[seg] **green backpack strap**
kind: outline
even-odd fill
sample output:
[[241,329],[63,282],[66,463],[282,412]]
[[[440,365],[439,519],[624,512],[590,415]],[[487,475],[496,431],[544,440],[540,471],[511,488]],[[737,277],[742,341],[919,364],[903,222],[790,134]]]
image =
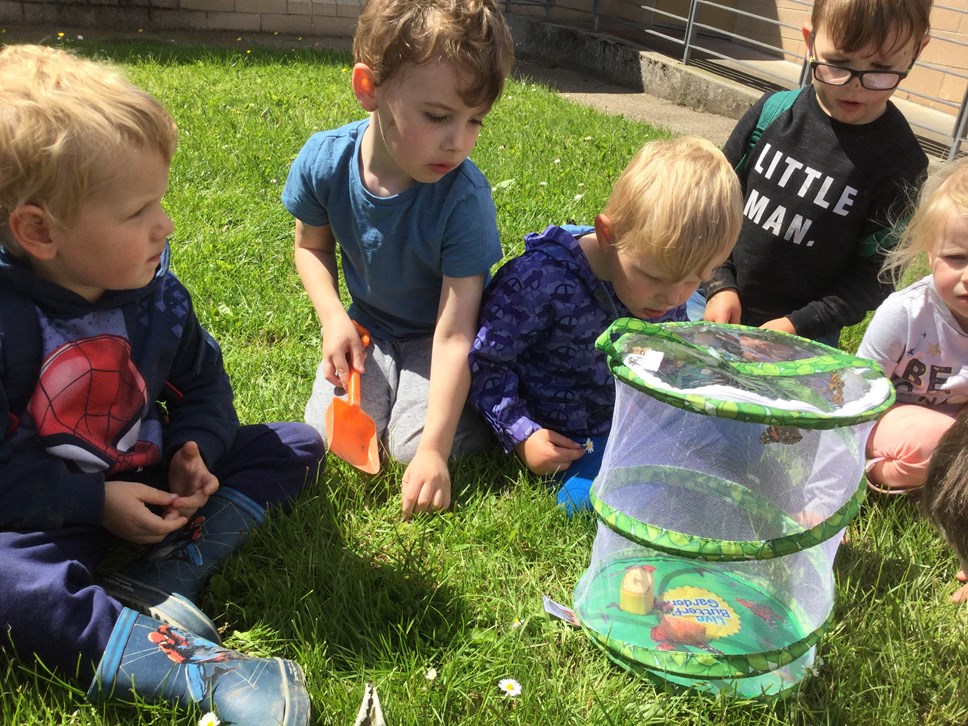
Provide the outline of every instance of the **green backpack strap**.
[[775,92],[766,99],[755,127],[750,136],[746,152],[734,168],[738,174],[745,166],[749,156],[765,129],[776,120],[779,115],[792,106],[796,99],[805,87]]

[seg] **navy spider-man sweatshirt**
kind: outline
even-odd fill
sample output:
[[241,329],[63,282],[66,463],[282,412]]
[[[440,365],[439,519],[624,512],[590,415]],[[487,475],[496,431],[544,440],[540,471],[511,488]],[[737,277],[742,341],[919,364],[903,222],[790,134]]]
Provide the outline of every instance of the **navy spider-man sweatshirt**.
[[165,465],[175,451],[188,441],[195,441],[209,466],[222,456],[234,440],[239,424],[219,346],[198,322],[189,293],[169,269],[167,248],[153,280],[141,289],[108,291],[95,303],[34,274],[28,265],[0,246],[0,419],[5,425],[0,448],[0,529],[40,530],[80,524],[102,525],[105,480],[124,480],[126,471]]

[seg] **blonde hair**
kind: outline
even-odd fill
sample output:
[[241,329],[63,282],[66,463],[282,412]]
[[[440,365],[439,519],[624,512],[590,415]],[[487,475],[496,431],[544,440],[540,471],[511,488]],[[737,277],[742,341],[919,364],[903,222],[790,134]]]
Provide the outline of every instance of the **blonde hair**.
[[4,227],[13,209],[24,204],[37,204],[57,223],[70,224],[90,194],[110,177],[118,150],[134,148],[158,150],[169,164],[177,145],[176,123],[159,102],[130,83],[118,70],[104,63],[83,59],[62,50],[35,45],[9,45],[0,52],[0,211]]
[[354,61],[367,65],[375,74],[377,83],[387,82],[406,64],[421,65],[437,57],[451,61],[458,70],[465,84],[460,93],[462,99],[471,107],[490,105],[500,96],[513,63],[513,40],[503,15],[493,0],[368,0],[360,13],[353,44]]
[[952,214],[968,217],[968,158],[940,165],[928,178],[922,188],[916,210],[910,220],[901,232],[898,244],[888,252],[882,270],[882,276],[899,285],[909,266],[923,254],[933,255],[938,242],[942,239],[945,227]]
[[903,47],[913,41],[918,42],[929,32],[932,0],[815,0],[811,16],[814,34],[825,29],[835,47],[842,52],[853,53],[868,47],[880,48],[892,51]]
[[636,253],[650,252],[659,256],[674,275],[681,280],[698,270],[703,271],[725,259],[733,248],[741,228],[743,205],[740,184],[734,171],[720,150],[704,139],[686,136],[679,139],[646,143],[623,171],[615,185],[604,212],[610,221],[616,248]]

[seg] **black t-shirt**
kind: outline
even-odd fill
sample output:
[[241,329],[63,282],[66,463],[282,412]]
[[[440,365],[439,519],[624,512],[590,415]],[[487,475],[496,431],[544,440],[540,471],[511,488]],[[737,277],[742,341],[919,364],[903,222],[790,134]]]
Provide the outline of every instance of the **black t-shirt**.
[[[890,290],[877,280],[885,249],[893,244],[892,225],[907,218],[917,189],[923,180],[928,161],[905,118],[891,102],[883,116],[865,125],[843,124],[829,117],[819,106],[814,88],[808,86],[790,107],[765,129],[739,174],[744,190],[744,220],[739,240],[729,260],[703,289],[708,298],[721,289],[735,288],[741,297],[743,324],[756,325],[778,317],[789,317],[799,335],[816,338],[861,321],[867,311],[875,308]],[[722,150],[734,165],[747,153],[749,140],[768,93],[742,117]]]

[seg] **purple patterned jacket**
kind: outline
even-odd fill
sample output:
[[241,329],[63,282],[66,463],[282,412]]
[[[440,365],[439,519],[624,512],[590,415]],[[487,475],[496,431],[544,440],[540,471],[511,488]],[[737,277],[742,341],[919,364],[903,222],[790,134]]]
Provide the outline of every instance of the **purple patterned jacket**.
[[[481,309],[479,330],[469,356],[472,374],[469,401],[483,415],[508,453],[542,427],[553,430],[582,443],[588,437],[608,435],[615,395],[613,377],[602,354],[594,348],[595,339],[617,318],[632,315],[615,296],[611,283],[597,280],[578,244],[578,237],[593,231],[593,227],[551,226],[541,233],[531,233],[525,237],[525,253],[507,262],[497,273],[485,291]],[[685,304],[663,315],[659,320],[685,320]]]

